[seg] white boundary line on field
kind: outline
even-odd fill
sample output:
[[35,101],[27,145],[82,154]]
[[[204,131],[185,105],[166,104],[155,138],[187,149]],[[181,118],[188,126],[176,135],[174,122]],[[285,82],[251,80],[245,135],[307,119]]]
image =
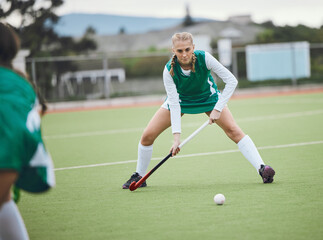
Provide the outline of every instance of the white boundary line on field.
[[[97,131],[80,133],[64,134],[60,135],[44,136],[45,141],[46,140],[55,139],[63,139],[70,138],[83,137],[96,136],[112,134],[125,133],[143,131],[144,127],[140,128],[118,129],[102,131]],[[236,119],[237,122],[247,122],[251,121],[268,120],[274,120],[288,118],[299,117],[313,115],[321,114],[323,113],[323,109],[321,110],[316,110],[300,112],[296,112],[283,114],[279,114],[264,116],[251,117],[247,118]],[[192,123],[190,124],[183,124],[184,127],[199,125],[199,123]]]
[[96,136],[114,134],[123,133],[136,132],[141,131],[145,128],[130,128],[126,129],[118,129],[102,131],[98,131],[79,133],[66,134],[58,135],[46,136],[43,138],[47,140],[52,139],[63,139],[70,138],[81,137]]
[[257,105],[265,105],[280,104],[278,105],[285,104],[314,104],[323,103],[323,99],[309,98],[311,99],[274,99],[270,101],[269,101],[266,99],[258,98],[260,99],[256,99],[258,100],[248,104]]
[[288,118],[298,117],[314,115],[321,114],[323,113],[323,109],[319,109],[321,110],[306,111],[302,112],[296,112],[283,114],[279,114],[264,116],[254,117],[239,119],[235,120],[238,122],[259,121],[257,120],[272,120]]
[[[56,168],[55,171],[67,170],[85,168],[97,167],[104,166],[119,165],[123,164],[134,163],[138,161],[136,160],[129,160],[125,161],[107,163],[96,164],[77,166],[61,168]],[[323,144],[323,140],[319,141],[317,141],[298,143],[289,144],[270,146],[258,147],[259,150],[272,149],[295,147],[311,145],[319,144]],[[231,149],[233,150],[228,150],[213,152],[199,153],[193,154],[179,155],[174,158],[183,158],[190,157],[203,156],[214,155],[232,153],[239,152],[239,149]],[[160,158],[152,158],[152,160],[159,160],[164,159],[159,157]]]

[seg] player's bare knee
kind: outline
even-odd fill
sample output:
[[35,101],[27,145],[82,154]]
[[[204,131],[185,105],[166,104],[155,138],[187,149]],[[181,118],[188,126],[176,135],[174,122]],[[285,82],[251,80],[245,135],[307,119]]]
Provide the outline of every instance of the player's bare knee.
[[244,134],[239,127],[233,127],[226,129],[226,131],[225,131],[228,137],[233,141],[237,143],[238,142],[239,142],[244,135]]
[[144,146],[149,146],[153,144],[155,139],[155,137],[151,134],[143,134],[141,138],[141,144]]

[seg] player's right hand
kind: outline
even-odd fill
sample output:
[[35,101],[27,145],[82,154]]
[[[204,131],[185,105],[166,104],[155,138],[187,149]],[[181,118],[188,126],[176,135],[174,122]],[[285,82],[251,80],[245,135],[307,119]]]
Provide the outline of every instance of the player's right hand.
[[180,151],[179,144],[180,146],[180,133],[175,133],[173,134],[174,136],[174,141],[170,151],[172,154],[172,156],[176,156]]

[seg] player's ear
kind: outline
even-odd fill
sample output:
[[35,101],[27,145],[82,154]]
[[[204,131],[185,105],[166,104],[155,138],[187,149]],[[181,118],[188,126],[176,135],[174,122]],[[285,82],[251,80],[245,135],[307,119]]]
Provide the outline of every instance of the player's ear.
[[195,44],[193,44],[193,50],[195,50]]

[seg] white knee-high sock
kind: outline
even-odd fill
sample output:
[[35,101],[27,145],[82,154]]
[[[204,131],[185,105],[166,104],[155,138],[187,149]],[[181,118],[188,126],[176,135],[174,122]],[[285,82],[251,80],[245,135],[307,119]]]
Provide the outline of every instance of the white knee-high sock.
[[149,164],[151,160],[153,149],[153,145],[147,146],[143,146],[139,141],[138,150],[138,158],[136,172],[138,172],[140,176],[144,176],[145,175]]
[[29,239],[27,231],[25,225],[17,207],[13,200],[11,200],[3,204],[0,210],[0,239],[12,239],[27,240]]
[[264,163],[254,143],[251,138],[247,135],[245,135],[237,144],[241,152],[248,161],[255,167],[257,171],[258,171],[263,163],[264,166]]

